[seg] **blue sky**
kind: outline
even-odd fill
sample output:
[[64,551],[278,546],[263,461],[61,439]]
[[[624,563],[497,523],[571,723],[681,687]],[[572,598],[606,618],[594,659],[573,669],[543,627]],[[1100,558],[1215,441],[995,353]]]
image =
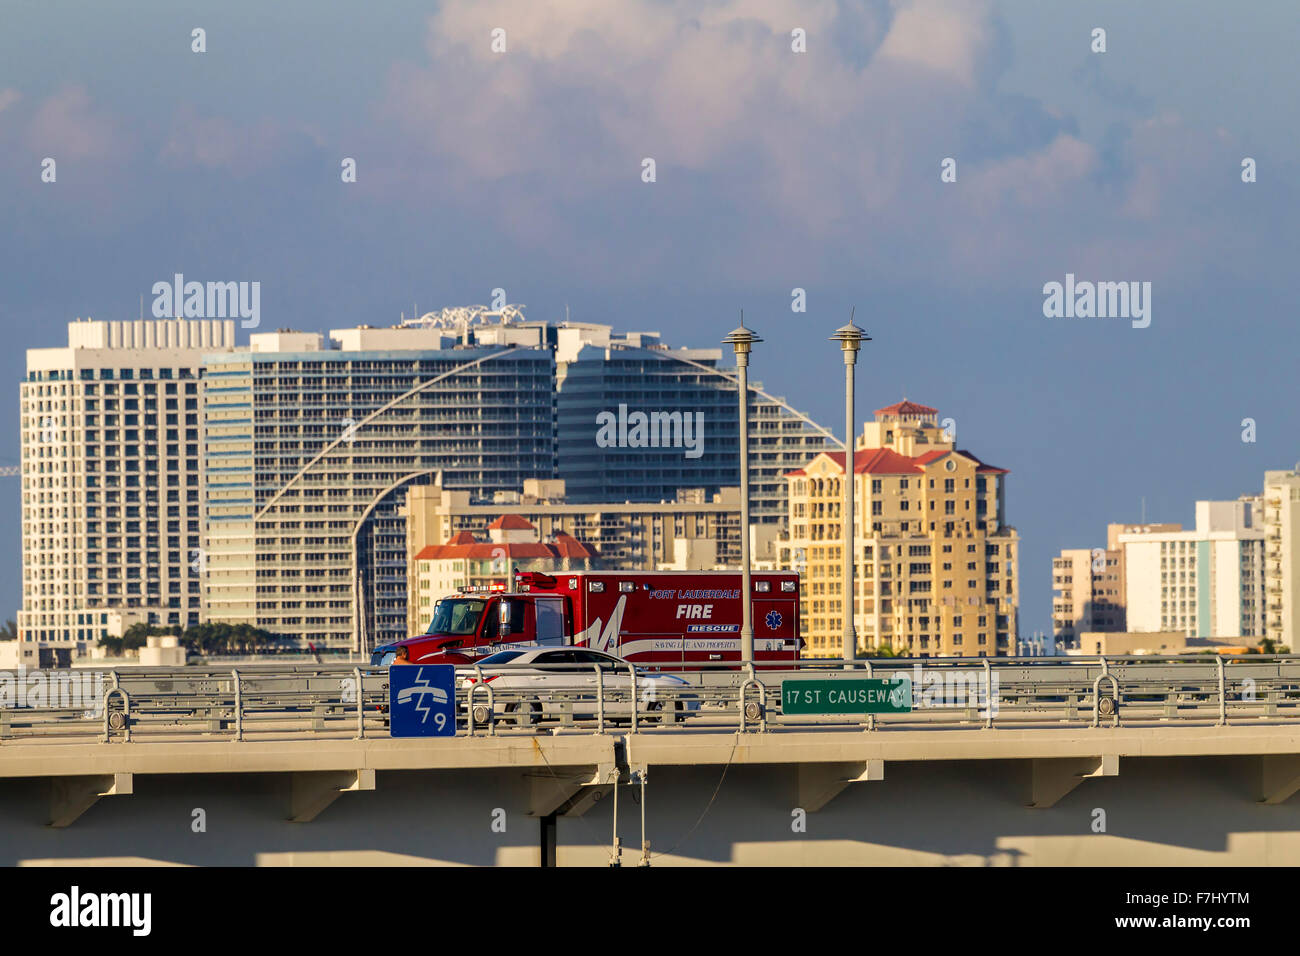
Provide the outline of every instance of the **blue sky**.
[[[957,419],[959,444],[1010,470],[1009,515],[1021,535],[1022,631],[1050,628],[1050,558],[1059,548],[1102,545],[1107,521],[1164,520],[1191,522],[1193,500],[1258,491],[1263,471],[1297,462],[1292,275],[1297,244],[1297,107],[1292,61],[1300,40],[1300,6],[1285,0],[1243,4],[917,0],[699,2],[570,0],[344,3],[140,2],[117,6],[7,0],[0,43],[0,321],[8,342],[0,374],[17,384],[26,347],[61,345],[71,318],[133,319],[155,280],[171,278],[261,281],[263,326],[316,329],[395,320],[400,312],[485,301],[500,286],[534,318],[572,317],[662,332],[671,343],[711,346],[735,325],[739,308],[767,341],[754,356],[753,375],[828,426],[841,422],[838,352],[826,338],[855,307],[871,336],[858,375],[861,415],[906,395]],[[1152,282],[1152,325],[1137,330],[1121,319],[1045,319],[1042,286],[1069,273],[1091,280]],[[0,613],[19,604],[19,479],[1,479],[0,527],[10,535],[12,561],[0,567]],[[18,462],[17,386],[0,434],[0,459]],[[807,289],[808,313],[790,312],[792,288]],[[57,159],[57,183],[39,181],[43,157]],[[357,159],[358,182],[340,182],[342,158]],[[1107,53],[1090,52],[1092,28],[1107,30]],[[1241,183],[1240,161],[1258,162],[1258,183]],[[193,27],[207,30],[207,53],[190,52]],[[957,182],[939,182],[944,157],[957,159]],[[807,53],[790,51],[792,28],[807,30]],[[1258,422],[1258,442],[1240,441],[1244,417]],[[506,29],[507,53],[490,51],[493,28]],[[641,182],[642,158],[656,159],[657,182]]]

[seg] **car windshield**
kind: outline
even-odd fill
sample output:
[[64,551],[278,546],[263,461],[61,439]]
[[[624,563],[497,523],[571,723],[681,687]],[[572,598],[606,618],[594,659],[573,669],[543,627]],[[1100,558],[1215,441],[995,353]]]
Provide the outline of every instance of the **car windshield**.
[[481,599],[451,598],[437,601],[427,634],[438,634],[470,635],[475,633],[486,602]]
[[524,651],[503,651],[491,655],[477,662],[480,666],[487,666],[504,664],[514,660],[522,655]]

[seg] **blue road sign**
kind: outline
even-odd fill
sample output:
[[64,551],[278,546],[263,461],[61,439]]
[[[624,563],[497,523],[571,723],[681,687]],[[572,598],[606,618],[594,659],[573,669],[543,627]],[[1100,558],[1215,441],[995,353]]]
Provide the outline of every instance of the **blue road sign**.
[[455,690],[455,670],[452,664],[432,665],[394,665],[389,667],[390,701],[390,733],[392,737],[451,736],[456,735]]

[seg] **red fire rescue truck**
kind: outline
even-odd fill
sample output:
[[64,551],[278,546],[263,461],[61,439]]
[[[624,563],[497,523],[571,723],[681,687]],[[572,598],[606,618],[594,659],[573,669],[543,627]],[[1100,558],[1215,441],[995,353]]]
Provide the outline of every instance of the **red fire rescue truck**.
[[[577,645],[606,651],[637,663],[661,667],[740,660],[742,574],[735,572],[648,572],[586,572],[518,573],[509,591],[504,583],[481,589],[466,589],[437,601],[427,633],[374,649],[371,663],[467,663],[508,645]],[[788,661],[798,659],[803,642],[799,635],[798,573],[761,571],[752,573],[752,619],[755,661]]]

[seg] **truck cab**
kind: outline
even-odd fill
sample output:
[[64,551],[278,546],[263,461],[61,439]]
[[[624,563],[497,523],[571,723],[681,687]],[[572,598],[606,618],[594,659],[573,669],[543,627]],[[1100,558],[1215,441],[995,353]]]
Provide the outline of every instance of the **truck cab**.
[[442,663],[465,664],[510,644],[571,644],[572,612],[566,597],[508,592],[501,585],[488,588],[465,588],[436,602],[427,633],[376,648],[372,654],[372,665],[385,665],[393,663]]

